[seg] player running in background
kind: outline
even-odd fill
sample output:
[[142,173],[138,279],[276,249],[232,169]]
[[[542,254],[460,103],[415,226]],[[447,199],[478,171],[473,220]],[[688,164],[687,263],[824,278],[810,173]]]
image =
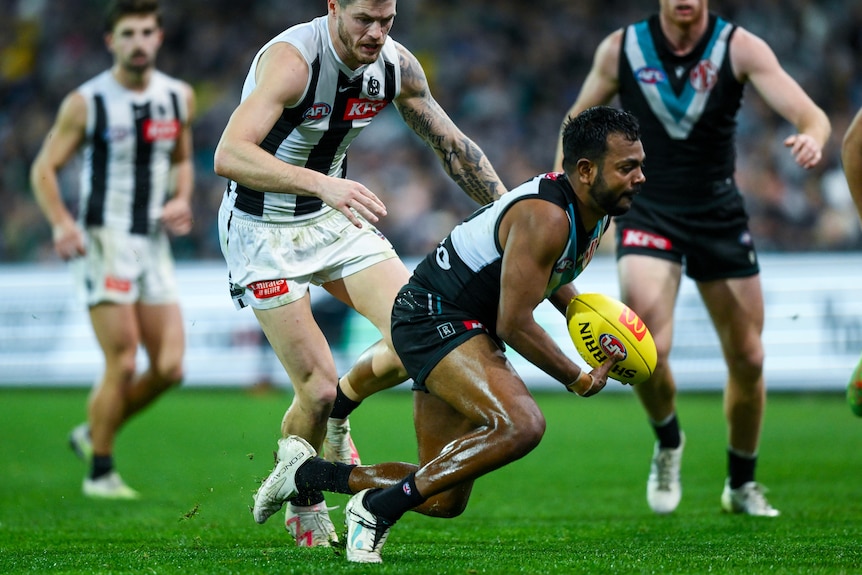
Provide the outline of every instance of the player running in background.
[[563,314],[577,291],[571,282],[587,267],[611,218],[628,210],[643,181],[644,152],[639,136],[637,120],[630,114],[606,106],[587,110],[566,124],[563,136],[564,172],[539,175],[479,210],[452,231],[417,267],[409,282],[398,293],[392,313],[392,337],[396,349],[414,382],[414,420],[418,446],[419,465],[392,462],[359,467],[314,458],[314,448],[295,435],[279,441],[278,464],[255,495],[254,517],[264,523],[297,490],[312,488],[354,495],[346,506],[348,561],[381,563],[381,549],[392,525],[408,510],[448,519],[464,512],[476,479],[526,455],[541,441],[545,428],[544,417],[526,385],[504,354],[507,344],[573,393],[587,397],[602,391],[617,356],[588,373],[572,361],[536,321],[532,312],[546,298]]
[[[862,109],[860,109],[854,117],[843,138],[841,152],[841,157],[845,175],[851,195],[857,208],[861,221],[862,219]],[[858,388],[856,379],[852,379],[848,384],[848,398],[854,413],[858,415],[862,412],[862,391]],[[862,359],[861,359],[853,373],[862,373]]]
[[[325,456],[329,459],[359,463],[350,438],[346,416],[365,396],[405,381],[407,374],[391,345],[390,313],[397,291],[410,276],[389,242],[372,226],[387,210],[374,193],[361,184],[346,178],[346,153],[351,142],[389,102],[394,104],[407,125],[435,151],[448,175],[474,200],[484,206],[506,190],[482,151],[455,126],[430,93],[425,73],[413,54],[388,36],[396,15],[396,0],[328,0],[328,15],[288,29],[271,40],[255,56],[243,88],[242,101],[232,115],[215,152],[215,171],[230,180],[219,211],[220,244],[228,265],[231,294],[238,308],[250,306],[293,385],[295,396],[281,423],[282,436],[299,435],[319,450],[326,435]],[[384,337],[365,352],[339,381],[331,350],[311,311],[309,284],[319,285],[371,321]],[[327,545],[337,540],[321,491],[301,491],[288,504],[285,524],[299,545]]]
[[[114,468],[113,451],[116,434],[126,422],[183,378],[184,332],[167,232],[180,235],[190,232],[193,221],[190,204],[193,188],[191,123],[194,109],[194,95],[189,85],[155,70],[155,60],[163,38],[158,0],[115,0],[107,10],[105,44],[113,56],[113,66],[67,95],[31,169],[31,184],[40,207],[52,226],[55,250],[63,260],[75,260],[78,281],[86,299],[94,332],[105,357],[105,371],[89,397],[88,421],[74,429],[69,440],[77,453],[92,466],[83,483],[83,493],[92,498],[135,499],[139,493],[127,486]],[[80,207],[77,222],[62,200],[57,172],[79,151],[83,160],[80,178]],[[150,359],[146,371],[136,373],[136,354],[141,343]]]
[[754,478],[766,395],[763,374],[762,334],[764,310],[758,263],[742,198],[734,182],[736,114],[740,108],[744,84],[751,83],[768,105],[796,127],[798,132],[783,142],[799,166],[808,169],[817,165],[831,129],[827,116],[781,67],[772,50],[762,39],[708,11],[708,0],[659,0],[659,13],[612,33],[597,47],[592,68],[569,114],[610,101],[618,94],[621,106],[639,118],[649,162],[649,180],[635,206],[627,215],[616,219],[616,245],[622,298],[650,328],[657,346],[658,364],[652,379],[635,387],[657,436],[647,487],[647,502],[656,513],[674,512],[681,498],[680,466],[685,439],[676,416],[676,386],[668,361],[671,346],[675,304],[683,270],[696,284],[717,332],[728,369],[724,406],[728,427],[727,477],[720,501],[724,511],[774,517],[780,513],[768,503],[761,485]]

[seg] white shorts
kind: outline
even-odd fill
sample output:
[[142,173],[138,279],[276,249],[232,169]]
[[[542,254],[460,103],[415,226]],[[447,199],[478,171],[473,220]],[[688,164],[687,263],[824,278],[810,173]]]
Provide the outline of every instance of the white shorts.
[[86,251],[85,255],[72,261],[79,290],[88,307],[106,302],[122,304],[131,304],[137,302],[157,305],[177,302],[178,295],[169,240],[165,232],[160,230],[149,235],[137,235],[101,227],[84,229]]
[[270,223],[250,218],[238,210],[231,209],[230,200],[224,200],[219,211],[219,232],[221,248],[228,266],[231,296],[237,309],[249,306],[256,309],[270,309],[285,305],[302,298],[309,289],[309,284],[319,285],[344,278],[397,255],[391,243],[372,225],[364,220],[362,229],[356,228],[340,211],[332,210],[315,218],[295,223]]

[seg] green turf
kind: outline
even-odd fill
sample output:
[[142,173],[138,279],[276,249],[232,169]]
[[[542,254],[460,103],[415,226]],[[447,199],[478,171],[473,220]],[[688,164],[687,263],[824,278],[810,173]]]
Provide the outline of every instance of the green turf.
[[[241,391],[178,389],[128,426],[116,449],[117,464],[127,482],[144,494],[138,502],[91,502],[79,494],[84,467],[66,447],[66,433],[83,418],[86,390],[0,390],[0,573],[279,573],[407,573],[411,574],[550,573],[713,573],[736,574],[775,573],[862,573],[862,502],[858,489],[862,475],[862,419],[852,416],[842,395],[772,394],[768,405],[758,477],[771,488],[770,501],[783,512],[777,520],[724,515],[718,509],[723,482],[725,431],[719,394],[682,394],[679,414],[687,434],[683,501],[675,515],[659,517],[648,511],[643,491],[653,442],[641,409],[630,392],[603,394],[586,400],[563,392],[538,395],[549,424],[543,443],[527,457],[478,481],[466,514],[452,520],[434,519],[408,514],[393,530],[385,548],[383,566],[351,565],[333,550],[293,548],[277,516],[263,526],[254,523],[249,511],[252,493],[269,469],[282,414],[291,396],[283,392],[255,395]],[[364,460],[415,460],[409,392],[390,391],[368,400],[351,420]],[[336,525],[341,525],[346,496],[329,496]]]

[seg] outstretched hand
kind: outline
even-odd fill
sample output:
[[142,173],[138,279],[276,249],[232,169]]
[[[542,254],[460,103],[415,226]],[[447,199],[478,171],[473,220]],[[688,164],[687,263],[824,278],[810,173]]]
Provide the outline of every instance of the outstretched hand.
[[567,390],[583,397],[589,397],[598,393],[606,386],[608,376],[610,371],[616,363],[625,357],[621,352],[617,351],[613,356],[597,367],[588,373],[582,371],[579,377],[573,382],[566,386]]

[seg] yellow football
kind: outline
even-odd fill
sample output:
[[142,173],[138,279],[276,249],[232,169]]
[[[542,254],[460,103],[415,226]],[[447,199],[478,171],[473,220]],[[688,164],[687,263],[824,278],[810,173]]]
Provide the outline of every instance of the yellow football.
[[599,293],[583,293],[572,299],[568,306],[566,315],[569,333],[578,352],[587,364],[594,368],[605,362],[614,351],[620,351],[625,356],[612,369],[609,376],[621,382],[634,385],[647,380],[655,370],[657,355],[654,340],[648,328],[635,312],[618,300]]

